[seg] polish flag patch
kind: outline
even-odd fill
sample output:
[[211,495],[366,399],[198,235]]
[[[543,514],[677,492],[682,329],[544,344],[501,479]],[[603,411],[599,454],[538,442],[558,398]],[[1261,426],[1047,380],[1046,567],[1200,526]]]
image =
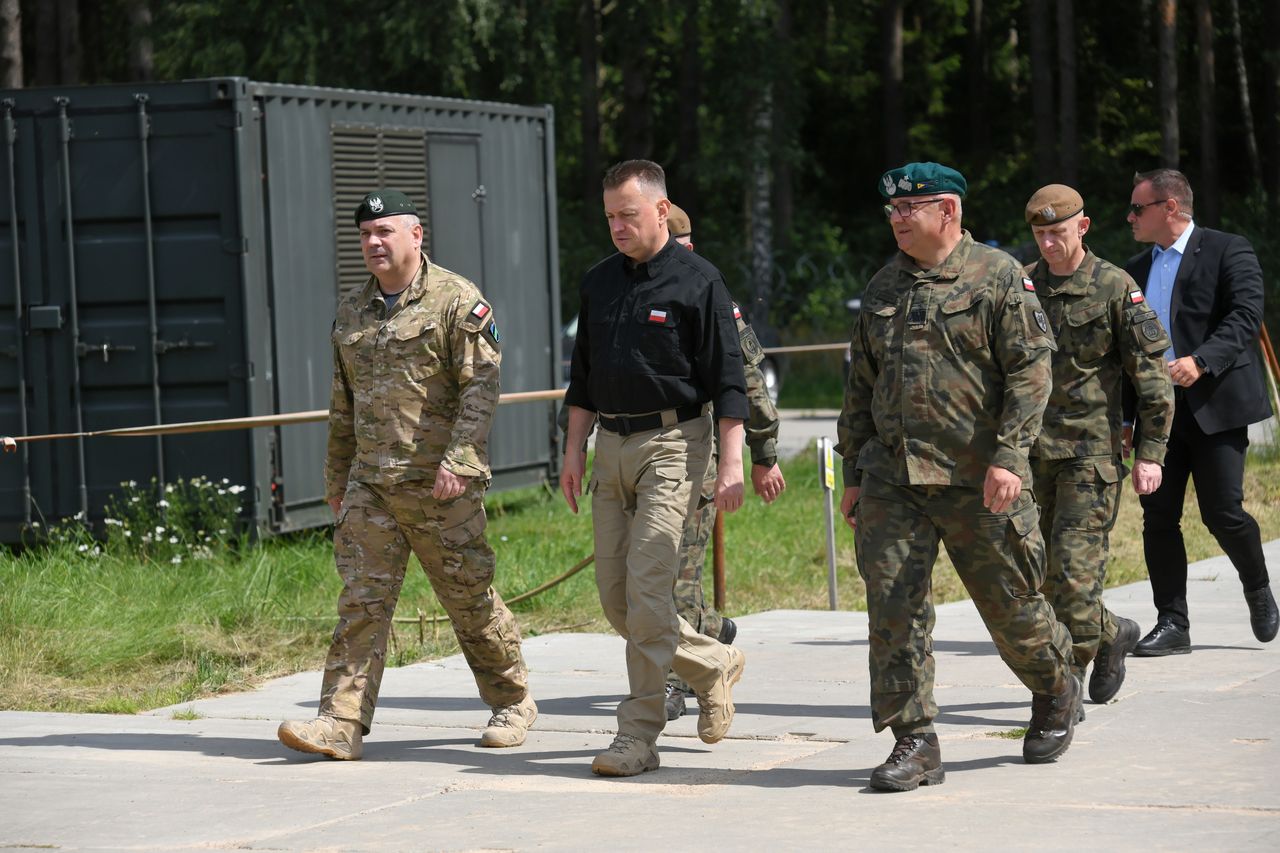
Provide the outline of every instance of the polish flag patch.
[[733,315],[736,321],[737,320],[741,319],[741,312],[739,307],[737,303],[733,303]]
[[1134,290],[1129,293],[1129,298],[1132,304],[1144,303],[1145,299],[1143,292],[1139,290]]
[[648,316],[648,322],[656,324],[665,324],[669,313],[665,310],[659,309],[651,309]]
[[470,313],[478,319],[483,319],[489,314],[491,309],[487,305],[482,302],[478,302],[473,308]]
[[1025,291],[1035,292],[1035,288],[1033,282],[1028,278],[1024,277],[1022,281],[1023,287]]

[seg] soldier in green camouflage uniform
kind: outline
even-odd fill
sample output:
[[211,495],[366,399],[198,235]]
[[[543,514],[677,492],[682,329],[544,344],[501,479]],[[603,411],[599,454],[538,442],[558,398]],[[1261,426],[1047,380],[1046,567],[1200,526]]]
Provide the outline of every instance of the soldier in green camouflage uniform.
[[374,714],[392,620],[410,552],[415,553],[450,620],[483,700],[494,711],[479,741],[482,747],[518,746],[536,717],[516,622],[492,586],[496,559],[485,538],[484,494],[488,483],[487,438],[499,395],[500,339],[492,308],[472,282],[431,262],[420,251],[422,232],[413,203],[401,192],[385,190],[368,194],[356,212],[366,264],[373,274],[364,287],[340,303],[333,330],[334,368],[325,477],[327,497],[337,517],[334,542],[336,563],[344,588],[339,600],[339,619],[325,666],[318,720],[283,722],[278,737],[289,747],[344,759],[358,758]]
[[961,225],[961,201],[967,185],[958,171],[933,163],[913,163],[883,174],[879,188],[900,253],[870,280],[851,342],[851,363],[838,430],[845,486],[840,508],[854,532],[858,566],[867,588],[872,722],[877,731],[890,727],[897,741],[888,759],[872,772],[870,786],[883,790],[909,790],[945,779],[933,722],[938,712],[933,696],[931,571],[942,541],[1005,663],[1033,693],[1032,716],[1023,745],[1024,759],[1032,764],[1055,760],[1071,743],[1082,687],[1069,671],[1070,637],[1038,590],[1044,579],[1044,549],[1030,487],[1028,451],[1038,432],[1051,384],[1052,336],[1033,289],[1012,257],[974,241]]
[[[680,546],[680,562],[674,589],[674,599],[678,614],[697,630],[726,644],[734,643],[737,627],[733,620],[723,616],[706,602],[702,580],[708,544],[713,532],[717,513],[714,504],[718,457],[713,454],[697,506],[686,522]],[[734,309],[744,360],[747,394],[750,414],[745,429],[752,462],[751,474],[754,491],[769,504],[785,489],[785,480],[777,463],[776,444],[779,428],[778,410],[769,396],[760,366],[765,357],[756,335],[735,303]],[[668,674],[666,708],[668,720],[677,719],[686,712],[685,697],[693,694],[690,688],[673,671]],[[672,238],[693,251],[690,220],[686,212],[672,203],[668,216],[668,225]]]
[[1040,434],[1031,452],[1035,496],[1041,508],[1041,527],[1048,549],[1047,577],[1042,591],[1073,638],[1073,672],[1081,679],[1091,660],[1095,663],[1088,691],[1093,702],[1105,703],[1116,695],[1125,677],[1124,657],[1136,646],[1141,632],[1137,622],[1110,614],[1102,600],[1110,533],[1118,511],[1124,467],[1122,449],[1122,380],[1127,376],[1134,391],[1143,428],[1133,477],[1139,494],[1148,494],[1159,486],[1174,406],[1172,384],[1163,356],[1170,343],[1158,319],[1127,272],[1095,256],[1082,241],[1090,226],[1080,194],[1066,185],[1052,184],[1039,189],[1028,202],[1024,214],[1043,257],[1026,268],[1055,335],[1058,348],[1053,358],[1053,385]]

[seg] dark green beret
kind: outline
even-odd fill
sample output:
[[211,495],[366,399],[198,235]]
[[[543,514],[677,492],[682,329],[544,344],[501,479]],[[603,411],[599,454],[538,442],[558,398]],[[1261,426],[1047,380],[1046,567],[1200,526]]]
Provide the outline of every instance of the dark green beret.
[[354,218],[357,225],[365,221],[376,219],[387,216],[406,214],[417,214],[416,207],[411,199],[404,193],[394,189],[381,189],[367,194],[355,211]]
[[880,194],[887,199],[944,193],[953,194],[964,197],[967,190],[967,183],[962,174],[952,168],[931,162],[911,163],[899,168],[889,170],[882,175],[879,186]]

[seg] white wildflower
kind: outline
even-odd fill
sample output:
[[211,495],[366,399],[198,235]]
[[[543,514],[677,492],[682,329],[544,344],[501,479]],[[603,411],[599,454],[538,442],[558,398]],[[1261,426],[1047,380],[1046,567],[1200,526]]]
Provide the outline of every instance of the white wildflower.
[[178,536],[170,536],[168,540],[169,544],[178,544],[179,540]]
[[161,508],[168,508],[170,505],[168,501],[163,499],[161,499],[157,502],[157,506]]
[[86,544],[82,544],[78,546],[77,551],[82,553],[89,550],[89,546]]
[[499,540],[504,542],[508,541],[508,536],[504,535],[502,535]]
[[183,560],[180,555],[175,555],[170,561],[173,565],[181,564]]
[[246,490],[246,486],[237,485],[233,485],[228,487],[227,491],[233,495],[242,493]]
[[105,524],[111,526],[123,526],[123,521],[117,519],[111,518],[105,518],[104,521]]
[[125,529],[123,532],[125,537],[127,538],[131,538],[132,534],[132,530]]
[[165,532],[165,528],[162,526],[156,526],[154,533],[158,536]]

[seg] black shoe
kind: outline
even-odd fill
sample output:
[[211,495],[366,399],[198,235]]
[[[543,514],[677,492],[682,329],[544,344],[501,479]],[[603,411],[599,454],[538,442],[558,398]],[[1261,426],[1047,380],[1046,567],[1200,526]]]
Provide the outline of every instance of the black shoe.
[[1136,644],[1132,655],[1140,657],[1154,657],[1178,654],[1187,654],[1191,652],[1189,633],[1189,629],[1178,628],[1173,622],[1161,617],[1153,629]]
[[1123,683],[1126,675],[1125,656],[1133,651],[1139,642],[1140,626],[1135,621],[1121,617],[1115,617],[1117,628],[1116,638],[1112,643],[1103,642],[1100,646],[1093,665],[1093,671],[1088,684],[1089,697],[1095,704],[1105,704],[1115,697]]
[[1065,753],[1072,740],[1075,726],[1080,714],[1083,689],[1078,679],[1071,674],[1066,691],[1059,695],[1045,694],[1033,694],[1032,715],[1023,744],[1024,761],[1031,764],[1052,762]]
[[731,619],[727,617],[722,617],[722,625],[717,639],[720,643],[728,645],[733,643],[737,633],[737,627],[735,622]]
[[687,711],[686,702],[686,694],[680,689],[668,683],[666,687],[665,703],[666,717],[668,721],[673,721],[684,715]]
[[1271,641],[1277,636],[1277,632],[1280,627],[1280,616],[1275,599],[1269,585],[1244,594],[1249,607],[1251,624],[1254,635],[1261,642],[1266,643]]
[[945,772],[940,760],[940,752],[936,733],[906,735],[897,739],[895,746],[886,761],[872,772],[869,783],[872,788],[883,791],[914,791],[920,785],[938,785],[944,782]]

